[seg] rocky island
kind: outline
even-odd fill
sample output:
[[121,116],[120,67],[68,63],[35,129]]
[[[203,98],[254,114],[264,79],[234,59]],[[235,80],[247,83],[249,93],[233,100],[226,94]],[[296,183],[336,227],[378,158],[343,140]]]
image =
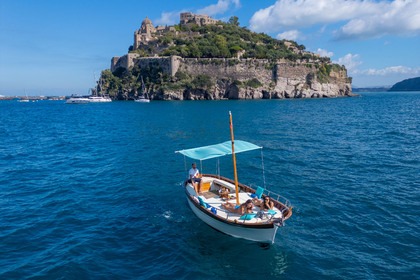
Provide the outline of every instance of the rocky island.
[[149,18],[144,19],[139,29],[134,32],[134,42],[125,55],[112,58],[110,70],[103,70],[96,89],[99,93],[108,95],[115,100],[132,100],[145,93],[151,100],[200,100],[310,98],[351,96],[351,78],[347,76],[345,67],[331,62],[330,58],[325,57],[306,51],[304,46],[288,40],[277,40],[263,33],[258,34],[239,26],[238,17],[231,17],[228,22],[217,21],[208,16],[181,12],[179,24],[172,26],[154,26]]

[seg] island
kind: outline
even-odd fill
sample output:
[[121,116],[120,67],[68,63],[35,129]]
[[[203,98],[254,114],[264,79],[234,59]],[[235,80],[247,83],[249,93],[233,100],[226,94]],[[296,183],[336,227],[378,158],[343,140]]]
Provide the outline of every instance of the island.
[[239,20],[235,15],[226,23],[207,16],[186,12],[180,14],[180,23],[173,26],[154,26],[151,20],[147,17],[143,20],[139,29],[135,31],[133,45],[128,48],[128,54],[111,58],[111,68],[102,71],[96,87],[97,93],[109,95],[113,100],[133,100],[146,93],[151,100],[199,100],[317,98],[352,96],[351,81],[344,66],[332,63],[329,57],[323,57],[305,50],[305,46],[289,40],[277,40],[263,33],[255,33],[244,27],[240,27]]
[[406,79],[393,85],[389,90],[390,91],[420,91],[420,77],[418,77],[414,78]]

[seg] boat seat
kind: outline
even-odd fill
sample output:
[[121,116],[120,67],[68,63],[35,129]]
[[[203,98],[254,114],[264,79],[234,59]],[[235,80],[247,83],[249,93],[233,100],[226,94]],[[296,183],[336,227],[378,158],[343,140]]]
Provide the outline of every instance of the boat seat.
[[216,184],[220,189],[220,187],[224,187],[228,189],[229,189],[230,193],[235,192],[235,185],[231,184],[231,183],[216,179],[214,179],[213,182],[213,184]]

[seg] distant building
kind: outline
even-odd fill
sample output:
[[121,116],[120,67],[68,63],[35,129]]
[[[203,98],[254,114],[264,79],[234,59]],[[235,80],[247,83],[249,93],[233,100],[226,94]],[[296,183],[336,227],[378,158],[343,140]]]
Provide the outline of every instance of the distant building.
[[136,30],[134,34],[134,43],[133,47],[134,49],[138,49],[141,43],[146,44],[150,41],[154,39],[154,34],[156,33],[156,29],[153,25],[151,21],[151,20],[146,17],[142,22],[140,29]]
[[[134,32],[134,41],[132,50],[136,50],[143,46],[147,45],[151,42],[158,40],[160,36],[162,36],[169,32],[173,32],[176,36],[178,32],[174,26],[154,26],[151,20],[147,16],[142,22],[140,28]],[[196,24],[200,26],[208,25],[213,24],[217,24],[219,21],[212,18],[206,15],[197,15],[190,12],[180,13],[180,25]],[[111,60],[111,66],[110,68],[112,72],[121,67],[127,69],[135,65],[140,57],[139,53],[132,52],[120,57],[113,57]]]
[[[143,20],[140,28],[134,32],[134,39],[133,50],[137,49],[142,45],[147,45],[151,41],[157,40],[159,36],[161,36],[169,32],[176,32],[175,26],[158,26],[154,27],[151,20],[147,17]],[[220,22],[206,15],[197,15],[190,12],[180,13],[180,25],[196,24],[200,26],[215,24]]]
[[200,15],[194,14],[190,12],[180,13],[180,24],[183,25],[191,24],[196,24],[200,26],[203,26],[213,24],[217,24],[219,21],[210,17],[207,15]]

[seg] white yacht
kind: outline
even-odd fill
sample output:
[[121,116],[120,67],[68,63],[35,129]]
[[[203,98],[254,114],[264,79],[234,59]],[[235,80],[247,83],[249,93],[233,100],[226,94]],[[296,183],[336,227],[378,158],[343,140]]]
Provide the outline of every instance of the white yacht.
[[112,102],[112,99],[110,97],[102,96],[91,96],[87,99],[89,99],[89,102],[93,103],[108,102]]
[[90,101],[90,99],[85,97],[71,96],[70,98],[66,100],[66,104],[80,104],[89,103]]

